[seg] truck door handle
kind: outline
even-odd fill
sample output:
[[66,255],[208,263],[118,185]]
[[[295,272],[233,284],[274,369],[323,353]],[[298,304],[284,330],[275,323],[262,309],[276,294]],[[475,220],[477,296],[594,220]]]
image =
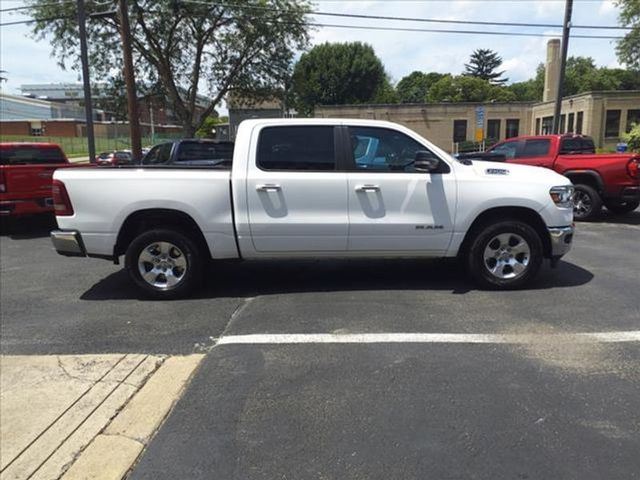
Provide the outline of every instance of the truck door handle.
[[256,190],[260,192],[276,192],[281,190],[281,189],[280,185],[274,184],[261,184],[263,185],[258,185],[256,186]]
[[365,185],[360,185],[355,187],[355,191],[358,192],[370,193],[371,192],[379,192],[381,188],[377,185],[367,184]]

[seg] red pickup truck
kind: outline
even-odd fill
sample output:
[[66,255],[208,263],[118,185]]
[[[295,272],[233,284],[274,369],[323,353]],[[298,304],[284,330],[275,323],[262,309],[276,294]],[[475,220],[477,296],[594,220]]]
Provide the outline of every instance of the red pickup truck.
[[0,143],[0,216],[7,217],[50,212],[55,211],[52,199],[52,176],[54,171],[59,168],[68,168],[76,165],[70,163],[61,148],[57,144],[41,143]]
[[594,144],[591,138],[584,136],[569,134],[564,135],[522,136],[508,139],[493,146],[487,153],[505,156],[508,163],[516,163],[549,168],[569,178],[575,186],[574,201],[574,218],[578,220],[587,220],[595,218],[599,215],[603,204],[613,213],[626,213],[635,210],[640,204],[640,154],[627,153],[615,154],[596,154]]

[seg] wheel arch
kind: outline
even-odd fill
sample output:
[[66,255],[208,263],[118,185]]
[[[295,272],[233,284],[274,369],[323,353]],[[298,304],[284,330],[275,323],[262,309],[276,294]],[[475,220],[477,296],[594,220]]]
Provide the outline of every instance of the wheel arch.
[[576,170],[568,170],[562,173],[565,177],[569,178],[574,185],[579,184],[584,184],[592,187],[598,192],[602,192],[604,189],[604,182],[602,178],[599,173],[593,170],[582,169]]
[[156,228],[162,228],[175,230],[192,238],[201,250],[204,255],[210,256],[210,251],[203,233],[195,220],[188,214],[179,210],[160,208],[151,208],[134,211],[127,217],[120,228],[114,248],[114,259],[124,254],[135,237],[144,232]]
[[515,220],[524,222],[533,228],[540,237],[543,247],[543,254],[545,258],[550,258],[552,249],[551,242],[547,227],[543,219],[535,210],[525,207],[493,207],[482,212],[476,217],[467,231],[458,252],[458,257],[463,258],[469,250],[471,244],[478,233],[486,226],[500,221]]

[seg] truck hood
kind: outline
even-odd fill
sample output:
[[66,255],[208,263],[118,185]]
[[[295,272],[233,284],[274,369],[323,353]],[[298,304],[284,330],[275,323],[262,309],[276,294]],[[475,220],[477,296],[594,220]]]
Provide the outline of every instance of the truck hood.
[[519,183],[538,184],[554,186],[565,185],[570,185],[571,181],[567,178],[547,168],[497,162],[491,162],[482,161],[478,162],[473,162],[472,167],[477,176],[493,180],[502,179],[507,182],[512,183]]

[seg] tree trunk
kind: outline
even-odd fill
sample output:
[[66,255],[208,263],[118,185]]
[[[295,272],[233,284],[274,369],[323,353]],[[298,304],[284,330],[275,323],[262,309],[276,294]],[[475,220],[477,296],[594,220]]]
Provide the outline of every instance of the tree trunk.
[[182,134],[183,138],[193,138],[195,137],[196,129],[191,123],[184,123],[183,125]]

